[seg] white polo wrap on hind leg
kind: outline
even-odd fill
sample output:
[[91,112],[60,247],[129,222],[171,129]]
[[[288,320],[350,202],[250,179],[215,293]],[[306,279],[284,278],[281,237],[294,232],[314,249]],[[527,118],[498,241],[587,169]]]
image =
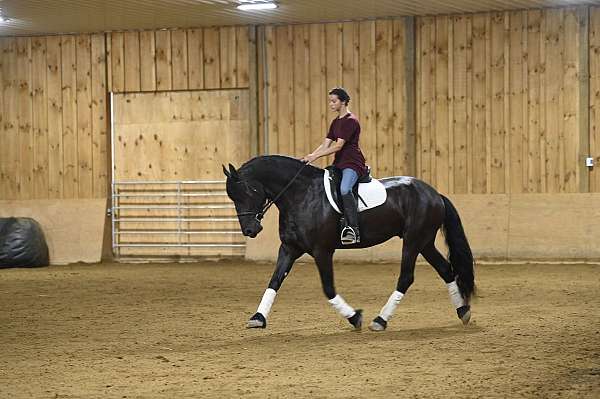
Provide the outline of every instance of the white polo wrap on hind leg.
[[455,307],[457,309],[461,307],[466,305],[466,301],[465,300],[462,296],[456,281],[447,284],[449,294],[451,302]]
[[263,295],[262,299],[258,307],[257,312],[262,314],[266,319],[269,314],[277,293],[274,289],[268,288]]
[[379,316],[387,322],[391,318],[400,302],[404,295],[398,291],[394,291],[390,296],[387,302],[381,310]]
[[328,301],[339,314],[345,318],[349,318],[353,316],[356,312],[340,295],[336,295],[336,296]]

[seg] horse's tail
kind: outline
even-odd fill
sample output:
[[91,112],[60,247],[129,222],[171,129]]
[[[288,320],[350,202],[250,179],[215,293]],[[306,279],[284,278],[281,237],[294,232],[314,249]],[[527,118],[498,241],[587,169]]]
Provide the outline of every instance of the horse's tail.
[[447,245],[449,249],[449,261],[456,277],[457,284],[462,295],[468,302],[471,297],[475,292],[474,271],[474,259],[458,213],[455,207],[447,197],[441,195],[445,206],[445,219],[443,225],[444,233]]

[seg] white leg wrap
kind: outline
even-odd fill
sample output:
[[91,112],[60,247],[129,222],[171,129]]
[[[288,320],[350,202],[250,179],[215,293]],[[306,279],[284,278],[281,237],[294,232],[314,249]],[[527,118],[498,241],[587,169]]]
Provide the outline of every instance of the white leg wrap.
[[345,301],[340,295],[337,295],[333,298],[328,301],[339,314],[345,318],[353,317],[356,311],[348,304]]
[[380,313],[380,317],[386,321],[387,321],[391,318],[400,302],[404,295],[398,291],[394,291],[390,296],[387,302],[381,310]]
[[450,299],[452,303],[455,307],[457,309],[465,305],[466,305],[465,301],[461,294],[457,284],[454,280],[453,282],[447,284]]
[[276,291],[270,288],[268,288],[263,295],[262,299],[258,307],[257,312],[262,314],[265,318],[267,318],[269,314],[274,301],[276,296]]

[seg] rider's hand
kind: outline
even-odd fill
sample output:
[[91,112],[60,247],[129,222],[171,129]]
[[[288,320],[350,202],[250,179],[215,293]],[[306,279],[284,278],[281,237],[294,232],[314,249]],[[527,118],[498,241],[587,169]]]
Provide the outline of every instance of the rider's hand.
[[301,159],[301,161],[306,163],[310,163],[317,159],[317,157],[313,154],[312,153],[305,156]]

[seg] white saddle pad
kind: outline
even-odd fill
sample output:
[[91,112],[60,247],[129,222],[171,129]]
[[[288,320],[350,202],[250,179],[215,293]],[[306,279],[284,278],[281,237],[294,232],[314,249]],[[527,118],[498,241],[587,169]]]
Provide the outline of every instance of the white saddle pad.
[[[381,205],[386,201],[387,195],[386,189],[381,182],[376,179],[372,178],[371,182],[367,183],[359,183],[358,193],[365,202],[366,206],[361,199],[358,199],[358,213]],[[331,205],[337,213],[342,213],[333,199],[331,188],[331,178],[328,170],[326,168],[324,174],[324,186],[327,197]]]

